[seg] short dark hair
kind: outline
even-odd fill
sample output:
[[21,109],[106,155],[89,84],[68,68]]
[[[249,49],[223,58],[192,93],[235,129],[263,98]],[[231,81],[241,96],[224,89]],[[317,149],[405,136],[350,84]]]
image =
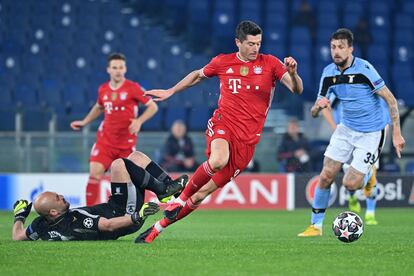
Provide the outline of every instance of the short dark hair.
[[126,62],[126,58],[124,54],[120,53],[113,53],[109,55],[107,59],[107,64],[109,68],[109,66],[111,61],[114,60],[122,60]]
[[331,37],[331,41],[334,40],[340,40],[344,39],[347,40],[348,44],[348,46],[353,46],[353,42],[354,38],[353,34],[349,29],[345,28],[340,28],[333,33]]
[[242,21],[237,25],[236,30],[236,38],[240,40],[242,42],[247,39],[247,35],[251,35],[255,36],[259,34],[262,34],[262,29],[255,23],[251,21],[245,20],[247,21]]

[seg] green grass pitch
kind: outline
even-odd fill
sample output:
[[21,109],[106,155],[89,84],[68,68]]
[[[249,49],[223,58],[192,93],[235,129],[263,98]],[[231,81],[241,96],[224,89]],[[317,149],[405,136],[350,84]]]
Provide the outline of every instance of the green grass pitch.
[[[363,236],[356,242],[349,244],[342,243],[334,237],[330,228],[332,220],[342,209],[328,209],[325,221],[323,237],[313,238],[299,238],[295,236],[307,226],[310,220],[310,209],[303,209],[290,212],[284,211],[198,211],[182,221],[170,227],[152,244],[133,244],[136,234],[125,237],[117,241],[79,242],[11,242],[12,213],[0,212],[0,275],[167,275],[399,275],[414,275],[414,208],[386,209],[379,208],[377,212],[378,226],[366,226]],[[150,226],[156,218],[148,220],[140,232]]]

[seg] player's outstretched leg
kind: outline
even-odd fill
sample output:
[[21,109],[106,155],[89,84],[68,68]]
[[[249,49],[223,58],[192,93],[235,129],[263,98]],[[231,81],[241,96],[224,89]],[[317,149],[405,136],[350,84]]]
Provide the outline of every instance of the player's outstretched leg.
[[372,169],[372,173],[364,188],[363,192],[366,197],[366,205],[367,207],[365,215],[365,223],[368,225],[375,225],[379,224],[375,217],[376,200],[377,190],[376,183],[377,185],[376,172],[376,168],[375,165]]
[[197,204],[193,202],[191,198],[189,198],[186,203],[184,207],[182,208],[177,216],[176,220],[172,221],[166,218],[164,218],[157,222],[145,231],[138,236],[135,240],[135,243],[152,243],[160,234],[165,228],[188,215],[196,209],[198,208],[201,202]]
[[164,184],[166,184],[165,190],[163,193],[157,194],[157,198],[158,198],[160,202],[165,203],[172,199],[172,197],[179,197],[186,185],[188,181],[188,176],[184,174],[177,178],[178,179],[168,181]]
[[315,190],[314,200],[312,206],[311,225],[302,232],[297,235],[300,237],[309,237],[322,236],[322,226],[325,214],[325,211],[328,205],[330,192],[330,188],[326,189],[321,189],[318,185]]
[[173,195],[181,192],[184,188],[188,181],[188,175],[183,175],[178,178],[174,180],[160,181],[152,176],[150,173],[141,167],[138,166],[129,159],[123,159],[125,166],[133,184],[139,188],[149,190],[155,193],[161,202],[167,202]]
[[171,221],[175,220],[188,199],[193,195],[211,179],[215,172],[214,171],[209,164],[207,160],[199,166],[189,181],[189,185],[186,186],[180,196],[164,210],[165,217]]
[[367,210],[366,208],[365,219],[365,223],[368,225],[376,225],[379,223],[378,222],[375,217],[376,199],[377,189],[378,188],[374,187],[371,192],[372,194],[368,196],[367,196],[366,200]]

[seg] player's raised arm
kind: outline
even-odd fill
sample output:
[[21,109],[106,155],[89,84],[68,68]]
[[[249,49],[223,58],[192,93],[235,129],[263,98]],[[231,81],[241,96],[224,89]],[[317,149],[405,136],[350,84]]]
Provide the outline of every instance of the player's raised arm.
[[146,91],[145,95],[150,95],[156,97],[154,100],[157,101],[163,101],[167,99],[173,95],[174,94],[181,91],[193,86],[197,84],[201,81],[206,78],[203,73],[201,68],[199,69],[191,72],[174,86],[171,88],[165,90],[163,89],[158,89],[150,90]]
[[297,71],[297,63],[295,59],[291,57],[288,57],[284,58],[284,64],[287,70],[288,74],[285,74],[281,80],[282,84],[283,84],[293,93],[297,94],[301,94],[303,91],[303,84],[302,80],[298,74]]
[[24,223],[27,218],[29,215],[32,207],[32,203],[29,204],[27,200],[20,200],[16,201],[13,207],[14,207],[14,222],[12,230],[12,239],[16,241],[18,241],[29,240],[26,235],[26,228],[24,228]]
[[88,114],[87,114],[83,120],[72,121],[70,125],[73,130],[79,130],[83,127],[87,125],[99,117],[99,115],[103,112],[104,108],[97,103],[92,107],[92,108]]
[[332,129],[335,130],[337,126],[334,119],[331,108],[325,108],[321,110],[323,116]]
[[132,134],[138,134],[141,128],[142,124],[148,120],[156,114],[158,110],[158,105],[152,100],[151,100],[147,102],[145,111],[138,117],[133,119],[131,119],[131,123],[129,126],[129,132]]
[[401,158],[401,152],[405,145],[405,141],[401,133],[400,120],[399,112],[397,102],[394,96],[388,88],[388,87],[384,85],[383,87],[379,89],[376,93],[384,99],[388,105],[390,117],[392,121],[392,134],[393,144],[395,148],[398,158]]
[[330,105],[330,104],[329,100],[325,97],[321,97],[317,99],[311,109],[311,114],[314,118],[318,116],[320,111],[325,108],[329,107]]

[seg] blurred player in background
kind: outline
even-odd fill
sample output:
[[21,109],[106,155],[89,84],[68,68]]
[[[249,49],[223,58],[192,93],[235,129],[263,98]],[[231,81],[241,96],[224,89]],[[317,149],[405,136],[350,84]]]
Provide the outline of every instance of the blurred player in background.
[[[101,123],[97,132],[96,141],[91,150],[90,157],[90,163],[89,178],[86,190],[86,203],[88,206],[100,203],[100,181],[104,174],[109,168],[112,161],[118,158],[125,158],[135,150],[137,140],[137,136],[143,123],[152,117],[158,111],[158,106],[151,98],[144,95],[144,91],[138,83],[129,80],[124,77],[127,71],[125,55],[118,53],[113,53],[108,58],[108,63],[107,72],[110,76],[110,80],[99,87],[97,102],[83,120],[71,122],[71,128],[75,130],[79,130],[99,117],[102,112],[104,112],[104,119]],[[145,110],[138,118],[138,106],[140,103],[146,106]]]
[[145,203],[145,190],[149,190],[155,193],[160,201],[168,200],[173,195],[181,192],[188,179],[186,174],[173,181],[160,167],[156,171],[150,166],[156,164],[142,152],[134,152],[126,159],[116,159],[111,166],[111,189],[112,195],[107,203],[73,209],[69,209],[70,205],[62,195],[49,191],[41,193],[34,201],[34,208],[39,215],[26,229],[23,224],[30,213],[32,205],[25,200],[20,200],[15,203],[14,208],[15,219],[12,231],[12,240],[35,240],[39,239],[51,241],[86,240],[114,240],[118,238],[138,231],[142,226],[148,216],[157,213],[160,207],[154,202]]
[[341,121],[334,131],[329,144],[325,152],[324,164],[315,193],[312,209],[311,225],[303,232],[297,235],[301,237],[322,236],[322,226],[329,199],[330,187],[343,164],[350,162],[350,167],[345,173],[342,183],[349,190],[353,191],[362,188],[364,178],[371,170],[378,158],[385,142],[385,128],[387,124],[380,101],[380,96],[384,99],[388,107],[393,126],[392,137],[393,143],[398,157],[401,157],[401,152],[405,144],[404,139],[401,134],[398,106],[395,98],[373,66],[369,62],[353,56],[353,33],[347,29],[339,29],[332,35],[330,44],[333,63],[324,68],[321,79],[318,97],[311,110],[312,117],[316,117],[322,109],[329,107],[330,103],[326,96],[332,92],[342,105]]
[[[376,175],[379,164],[379,158],[375,163],[371,170],[364,178],[364,185],[363,192],[366,198],[366,203],[365,224],[370,225],[377,225],[378,223],[375,217],[376,200],[377,192],[377,180]],[[329,107],[322,110],[322,114],[330,126],[335,130],[337,126],[341,121],[342,113],[342,109],[341,102],[337,100],[334,94],[330,93],[328,97],[330,103]],[[349,204],[349,209],[354,212],[359,213],[361,212],[361,206],[355,194],[355,191],[349,190],[350,197],[348,202]],[[388,124],[392,124],[389,114],[388,108],[386,102],[380,97],[381,107],[383,110],[383,115]],[[343,167],[344,172],[349,168],[349,164],[344,164]],[[388,132],[388,125],[386,127],[386,135]]]
[[281,81],[292,93],[301,94],[303,90],[302,80],[297,73],[297,62],[291,57],[284,58],[284,63],[272,55],[259,54],[262,38],[262,29],[252,21],[243,21],[236,27],[236,37],[235,41],[238,48],[237,53],[219,55],[214,58],[203,68],[190,73],[173,87],[166,90],[155,90],[147,91],[147,95],[155,96],[159,101],[168,99],[174,94],[197,84],[204,79],[216,76],[220,79],[220,96],[217,109],[207,124],[206,136],[207,144],[206,152],[208,159],[198,167],[181,195],[163,211],[166,217],[136,238],[136,242],[151,243],[165,227],[186,216],[198,207],[206,196],[225,185],[242,172],[253,157],[255,146],[259,142],[262,130],[272,99],[276,81]]

